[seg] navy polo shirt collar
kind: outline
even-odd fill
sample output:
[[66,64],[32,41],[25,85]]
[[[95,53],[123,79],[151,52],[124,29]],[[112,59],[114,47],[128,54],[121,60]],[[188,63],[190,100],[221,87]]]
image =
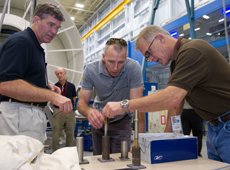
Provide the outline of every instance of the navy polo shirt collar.
[[44,50],[41,46],[33,30],[29,27],[27,27],[27,30],[30,35],[34,41],[37,48],[44,51]]

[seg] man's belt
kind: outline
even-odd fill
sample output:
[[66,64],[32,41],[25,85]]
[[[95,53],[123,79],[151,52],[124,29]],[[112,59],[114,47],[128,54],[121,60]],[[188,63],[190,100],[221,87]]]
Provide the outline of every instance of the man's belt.
[[[228,122],[226,121],[230,120],[230,113],[228,114],[227,114],[223,116],[220,118],[223,122]],[[217,119],[215,119],[208,122],[213,126],[217,125],[221,122]]]
[[4,101],[13,102],[17,102],[23,104],[34,106],[44,108],[47,104],[47,102],[25,102],[10,98],[11,99],[4,99],[0,102]]

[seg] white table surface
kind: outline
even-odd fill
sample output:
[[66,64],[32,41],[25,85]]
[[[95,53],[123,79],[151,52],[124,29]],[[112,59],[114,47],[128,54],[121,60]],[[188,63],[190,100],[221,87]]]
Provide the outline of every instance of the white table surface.
[[[146,162],[141,160],[141,165],[147,166],[146,167],[146,169],[161,170],[209,170],[216,169],[227,166],[230,166],[230,164],[225,163],[208,159],[200,157],[197,158],[199,159],[195,159],[180,161],[168,162],[166,163],[150,164]],[[106,162],[102,163],[97,160],[97,158],[102,158],[102,156],[101,155],[95,156],[84,156],[84,159],[87,159],[89,162],[89,164],[82,164],[79,166],[85,170],[111,170],[122,169],[126,169],[130,168],[126,165],[128,164],[132,164],[132,155],[130,152],[129,155],[130,160],[123,161],[118,158],[122,155],[119,153],[115,154],[110,154],[110,157],[114,159],[116,161],[112,162]]]

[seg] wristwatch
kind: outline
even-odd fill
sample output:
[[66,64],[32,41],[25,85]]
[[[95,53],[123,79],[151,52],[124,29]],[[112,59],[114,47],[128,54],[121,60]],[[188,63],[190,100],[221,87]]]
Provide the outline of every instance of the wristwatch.
[[123,107],[125,111],[126,112],[130,112],[128,108],[129,104],[129,100],[127,99],[125,99],[121,101],[121,107]]

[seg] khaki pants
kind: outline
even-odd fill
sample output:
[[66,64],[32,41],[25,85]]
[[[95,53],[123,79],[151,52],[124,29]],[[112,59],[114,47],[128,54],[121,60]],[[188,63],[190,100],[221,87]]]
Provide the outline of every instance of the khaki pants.
[[55,150],[59,149],[59,139],[61,135],[62,130],[65,129],[66,135],[66,146],[73,146],[73,140],[75,128],[76,122],[75,114],[76,115],[75,111],[72,111],[69,116],[65,115],[62,115],[58,110],[58,108],[54,108],[53,114],[52,125],[53,135],[52,148],[52,152],[57,151]]
[[46,139],[46,127],[47,125],[45,113],[44,113],[42,108],[19,103],[17,102],[11,102],[5,101],[0,103],[0,135],[23,135],[31,137],[36,139],[42,142],[43,144]]

